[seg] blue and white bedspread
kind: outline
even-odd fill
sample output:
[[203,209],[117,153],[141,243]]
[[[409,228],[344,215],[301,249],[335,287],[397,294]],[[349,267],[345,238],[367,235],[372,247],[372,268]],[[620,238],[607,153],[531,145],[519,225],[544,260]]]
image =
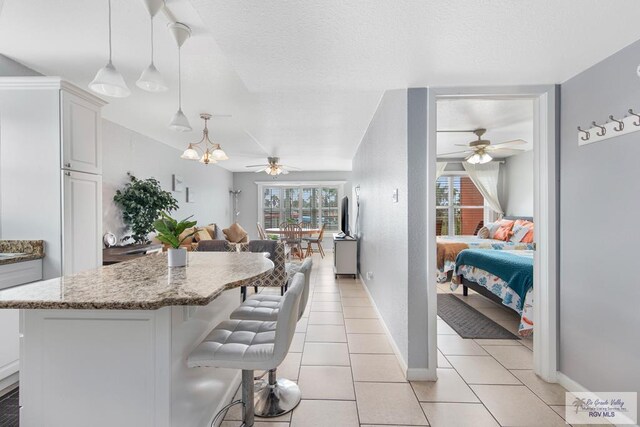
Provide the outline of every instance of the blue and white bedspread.
[[[454,290],[460,285],[459,275],[470,281],[477,283],[502,299],[502,304],[517,312],[521,317],[519,328],[519,334],[522,336],[528,336],[532,334],[534,321],[533,316],[533,289],[531,286],[527,291],[523,302],[520,295],[515,290],[511,289],[506,281],[499,277],[487,271],[475,266],[462,264],[457,266],[456,274],[454,274],[451,284],[451,289]],[[505,251],[514,256],[518,256],[532,259],[534,251],[522,250],[516,250],[514,251]],[[525,266],[529,263],[522,263]]]
[[[469,249],[484,249],[497,250],[520,251],[531,251],[535,250],[535,243],[529,243],[515,242],[491,239],[483,239],[473,235],[468,235],[464,236],[437,236],[437,245],[451,243],[463,243],[467,245]],[[443,283],[447,282],[448,272],[455,270],[455,261],[449,260],[445,260],[443,269],[437,271],[437,283]]]

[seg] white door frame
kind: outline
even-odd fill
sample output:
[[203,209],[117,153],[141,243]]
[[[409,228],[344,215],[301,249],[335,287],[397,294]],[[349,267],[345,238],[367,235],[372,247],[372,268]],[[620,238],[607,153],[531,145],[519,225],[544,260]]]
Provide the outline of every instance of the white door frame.
[[436,99],[448,98],[530,99],[534,101],[534,220],[536,228],[536,250],[534,256],[534,285],[533,289],[535,330],[534,337],[534,372],[547,382],[557,382],[557,375],[558,317],[557,313],[558,253],[558,214],[557,191],[559,175],[557,170],[559,145],[558,128],[559,102],[558,85],[535,86],[428,88],[428,133],[426,166],[428,182],[434,185],[428,185],[427,212],[427,253],[429,254],[427,267],[429,280],[428,289],[429,331],[429,370],[432,377],[436,377],[437,355],[437,314],[435,214],[436,208],[435,188],[437,121]]

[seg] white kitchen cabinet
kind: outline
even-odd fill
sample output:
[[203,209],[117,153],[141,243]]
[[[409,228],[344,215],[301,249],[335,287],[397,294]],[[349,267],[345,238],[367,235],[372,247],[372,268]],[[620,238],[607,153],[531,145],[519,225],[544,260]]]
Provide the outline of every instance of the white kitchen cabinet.
[[[48,279],[101,266],[102,212],[102,191],[100,180],[102,166],[101,109],[105,102],[92,94],[68,83],[57,77],[0,77],[0,227],[2,239],[31,240],[45,240],[46,256],[43,263],[43,278]],[[69,179],[65,180],[65,172],[69,172]],[[94,179],[80,174],[94,175]]]
[[63,172],[63,231],[63,271],[66,275],[102,266],[102,243],[101,236],[95,232],[102,229],[102,176],[66,170]]
[[62,88],[60,97],[61,109],[62,143],[62,164],[60,168],[95,174],[102,174],[101,119],[100,106]]
[[[20,359],[19,317],[19,310],[15,309],[0,309],[0,391],[10,386],[18,381],[18,375]],[[38,259],[10,264],[0,265],[0,289],[7,287],[14,286],[40,280],[42,279],[42,260]]]

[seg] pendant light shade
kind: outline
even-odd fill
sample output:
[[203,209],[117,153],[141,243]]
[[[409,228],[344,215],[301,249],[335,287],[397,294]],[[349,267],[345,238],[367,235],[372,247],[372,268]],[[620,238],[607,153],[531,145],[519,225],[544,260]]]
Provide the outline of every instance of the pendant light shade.
[[151,17],[151,63],[142,73],[136,84],[138,87],[146,91],[153,92],[160,92],[167,91],[168,87],[159,71],[157,69],[154,64],[154,55],[153,32],[153,14]]
[[182,159],[189,160],[200,160],[200,156],[198,152],[194,149],[192,144],[189,144],[188,148],[185,150],[181,156]]
[[228,160],[229,158],[219,145],[221,144],[215,144],[212,154],[213,158],[217,160]]
[[187,132],[193,130],[187,118],[182,111],[180,107],[174,115],[170,123],[169,124],[169,128],[172,130],[182,132]]
[[129,96],[131,92],[126,84],[122,75],[116,70],[111,61],[107,65],[99,70],[93,80],[89,85],[89,88],[96,93],[107,96],[121,98]]
[[210,151],[208,150],[207,149],[200,160],[200,163],[207,164],[214,164],[218,162],[213,158],[213,157]]
[[107,96],[120,98],[129,96],[131,92],[126,84],[122,75],[117,71],[112,62],[112,53],[111,8],[111,0],[108,0],[108,17],[109,55],[109,60],[106,66],[100,69],[93,80],[89,85],[89,88],[96,93]]
[[466,161],[471,164],[484,164],[490,162],[493,158],[488,153],[484,152],[480,153],[475,153],[469,157]]

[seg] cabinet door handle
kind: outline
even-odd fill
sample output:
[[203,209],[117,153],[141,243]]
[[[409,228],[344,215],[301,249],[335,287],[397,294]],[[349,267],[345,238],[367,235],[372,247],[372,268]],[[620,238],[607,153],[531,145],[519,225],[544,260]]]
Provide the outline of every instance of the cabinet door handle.
[[69,167],[70,168],[71,167],[71,163],[65,163],[65,167]]
[[66,173],[65,171],[65,175],[67,176],[71,176],[71,173],[67,171]]

